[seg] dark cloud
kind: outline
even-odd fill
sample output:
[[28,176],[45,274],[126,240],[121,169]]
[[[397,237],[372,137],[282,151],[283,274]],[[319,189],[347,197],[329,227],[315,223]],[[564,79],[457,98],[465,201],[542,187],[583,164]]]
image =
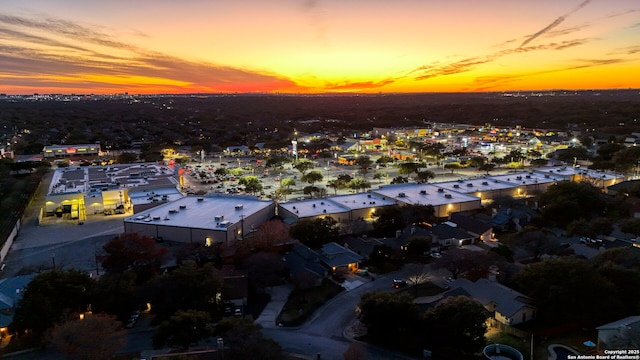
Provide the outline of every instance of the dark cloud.
[[[261,73],[250,70],[187,60],[162,53],[149,51],[114,39],[109,35],[80,24],[58,19],[34,19],[0,14],[0,38],[10,38],[15,46],[0,45],[0,63],[5,74],[19,76],[27,80],[31,76],[36,76],[40,82],[57,77],[75,78],[80,84],[90,84],[99,88],[120,87],[129,87],[130,85],[113,85],[109,83],[109,76],[149,78],[153,78],[153,85],[178,88],[177,84],[184,83],[185,87],[182,91],[195,87],[202,88],[202,91],[236,91],[233,86],[243,86],[242,91],[258,91],[284,89],[292,91],[300,91],[305,90],[289,79],[273,74]],[[105,81],[83,81],[87,77],[96,78],[103,77]]]

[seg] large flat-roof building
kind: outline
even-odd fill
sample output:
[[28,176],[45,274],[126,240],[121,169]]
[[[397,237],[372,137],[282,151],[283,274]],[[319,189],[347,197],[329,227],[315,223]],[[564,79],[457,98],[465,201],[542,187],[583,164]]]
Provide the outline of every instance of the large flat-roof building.
[[563,180],[562,178],[551,174],[547,174],[532,172],[519,172],[521,173],[516,173],[492,176],[489,178],[495,181],[510,183],[513,187],[513,193],[509,195],[515,197],[524,197],[531,196],[537,193],[545,192],[547,188]]
[[256,197],[233,195],[213,194],[205,196],[188,196],[172,202],[160,205],[124,219],[125,232],[132,233],[137,233],[157,239],[178,242],[200,242],[207,245],[214,245],[221,244],[227,246],[232,246],[243,239],[260,225],[273,217],[275,213],[275,202],[268,200],[260,200]]
[[[43,215],[48,216],[69,216],[73,219],[82,219],[91,214],[111,213],[117,210],[127,211],[135,206],[144,208],[143,204],[145,198],[149,207],[169,200],[169,192],[174,199],[181,195],[177,189],[178,183],[172,170],[165,166],[154,163],[138,163],[136,164],[122,164],[98,167],[90,166],[60,168],[55,171],[46,197]],[[166,191],[167,197],[158,199],[146,197],[140,200],[140,196],[136,196],[137,202],[132,205],[130,193],[141,192]]]
[[278,214],[289,223],[304,218],[331,217],[338,222],[342,223],[360,220],[367,220],[371,218],[377,208],[397,204],[394,199],[384,197],[371,192],[361,193],[333,196],[321,199],[314,199],[282,203],[279,204],[279,209]]
[[54,145],[44,146],[42,152],[43,158],[59,158],[77,156],[96,156],[101,154],[100,144],[79,144],[75,145]]
[[452,212],[467,211],[481,208],[481,199],[476,196],[454,191],[448,191],[434,184],[424,184],[406,183],[381,186],[379,189],[371,190],[371,192],[383,197],[394,199],[398,204],[413,205],[431,205],[434,209],[434,215],[438,217],[448,217]]
[[597,187],[604,189],[609,186],[616,184],[625,180],[624,176],[619,174],[589,169],[584,169],[579,167],[564,166],[560,167],[547,167],[534,169],[534,173],[540,173],[563,178],[561,179],[577,182],[581,181],[588,182]]

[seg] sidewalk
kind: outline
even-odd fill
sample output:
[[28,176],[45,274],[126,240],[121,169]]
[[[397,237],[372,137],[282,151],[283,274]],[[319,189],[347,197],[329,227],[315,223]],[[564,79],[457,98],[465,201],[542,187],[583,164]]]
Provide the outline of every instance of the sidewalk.
[[277,317],[286,303],[292,288],[288,285],[282,285],[280,286],[271,287],[268,292],[270,293],[271,297],[270,301],[263,310],[260,315],[255,321],[255,322],[259,324],[264,328],[277,328],[276,319]]

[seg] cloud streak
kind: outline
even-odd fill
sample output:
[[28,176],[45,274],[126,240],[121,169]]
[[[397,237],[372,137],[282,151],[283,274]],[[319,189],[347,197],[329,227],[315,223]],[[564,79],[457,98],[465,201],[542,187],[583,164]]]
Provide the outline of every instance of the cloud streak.
[[575,8],[571,11],[566,14],[562,15],[557,18],[551,23],[542,29],[531,35],[519,46],[523,47],[525,46],[537,38],[555,28],[559,25],[566,20],[567,17],[578,11],[589,4],[592,0],[586,0],[581,3]]

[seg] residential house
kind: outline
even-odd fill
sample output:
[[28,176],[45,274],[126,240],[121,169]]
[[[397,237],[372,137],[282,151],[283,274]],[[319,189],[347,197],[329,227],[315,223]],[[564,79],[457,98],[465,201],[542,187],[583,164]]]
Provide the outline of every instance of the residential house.
[[470,213],[466,212],[460,212],[456,213],[452,213],[450,216],[450,222],[451,222],[457,225],[457,227],[467,232],[472,235],[476,236],[480,241],[487,242],[492,241],[493,235],[493,227],[490,223],[484,222],[473,217]]
[[536,308],[532,299],[514,290],[496,282],[485,279],[480,279],[475,282],[472,282],[466,279],[460,278],[450,282],[451,289],[461,288],[469,294],[474,299],[479,302],[492,314],[492,318],[503,324],[510,325],[514,325],[535,319],[536,315]]
[[37,275],[35,274],[28,275],[25,275],[8,278],[0,279],[0,336],[4,337],[7,333],[7,327],[13,320],[14,313],[18,302],[22,299],[22,295],[29,282]]
[[362,256],[349,249],[342,246],[334,242],[330,242],[323,245],[321,249],[318,252],[320,256],[320,261],[334,272],[339,271],[354,271],[358,269],[359,263],[363,260]]
[[321,264],[319,254],[303,244],[298,244],[293,247],[291,251],[284,256],[286,266],[289,270],[290,278],[297,287],[302,288],[310,288],[321,285],[323,279],[328,276],[328,269]]
[[455,224],[448,222],[444,223],[438,224],[431,228],[432,238],[432,242],[436,244],[440,247],[460,246],[465,245],[472,244],[476,237],[459,228]]
[[595,328],[598,330],[598,336],[597,347],[598,353],[602,353],[604,350],[615,349],[640,349],[640,315],[630,316]]

